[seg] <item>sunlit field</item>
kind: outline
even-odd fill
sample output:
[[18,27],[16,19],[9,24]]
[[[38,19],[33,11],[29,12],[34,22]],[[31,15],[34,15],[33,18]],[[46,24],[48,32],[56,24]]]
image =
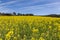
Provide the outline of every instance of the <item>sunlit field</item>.
[[60,40],[60,18],[44,17],[34,16],[0,16],[0,40]]

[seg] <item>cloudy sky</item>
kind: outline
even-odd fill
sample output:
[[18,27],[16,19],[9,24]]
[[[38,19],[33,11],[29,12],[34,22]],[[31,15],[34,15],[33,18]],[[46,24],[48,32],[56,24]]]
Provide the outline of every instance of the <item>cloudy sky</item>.
[[20,13],[18,12],[23,13],[31,13],[39,15],[52,14],[60,14],[60,0],[0,0],[0,12],[7,12],[12,13],[10,12],[15,12]]

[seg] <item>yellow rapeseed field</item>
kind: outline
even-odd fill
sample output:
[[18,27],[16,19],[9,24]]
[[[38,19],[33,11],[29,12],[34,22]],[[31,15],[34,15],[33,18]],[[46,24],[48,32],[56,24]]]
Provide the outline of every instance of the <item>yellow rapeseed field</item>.
[[60,40],[60,18],[44,17],[36,16],[0,16],[0,40]]

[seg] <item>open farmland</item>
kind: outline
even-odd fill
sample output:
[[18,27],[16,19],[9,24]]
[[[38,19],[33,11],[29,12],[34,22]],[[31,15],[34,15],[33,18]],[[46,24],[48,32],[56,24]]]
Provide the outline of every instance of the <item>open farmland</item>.
[[0,40],[60,40],[60,18],[44,17],[34,16],[0,16]]

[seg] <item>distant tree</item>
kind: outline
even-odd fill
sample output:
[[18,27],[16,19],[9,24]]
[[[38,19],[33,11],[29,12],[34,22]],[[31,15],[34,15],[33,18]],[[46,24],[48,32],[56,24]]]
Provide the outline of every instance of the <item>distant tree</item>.
[[26,16],[33,16],[33,14],[26,14]]
[[13,15],[16,15],[16,12],[13,12]]
[[16,14],[19,16],[22,16],[22,14],[20,13]]
[[23,14],[21,15],[25,16],[27,15]]
[[[16,12],[10,13],[3,13],[5,12],[1,13],[0,11],[0,15],[7,16],[11,16],[16,15]],[[30,13],[29,15],[29,13],[25,14],[18,13],[17,16],[32,16],[34,15]]]
[[12,16],[12,14],[6,13],[8,14],[4,14],[7,16]]
[[60,15],[54,14],[49,14],[51,15],[47,15],[47,17],[60,17]]
[[1,11],[0,14],[1,16]]
[[31,16],[33,16],[33,14],[28,14]]

